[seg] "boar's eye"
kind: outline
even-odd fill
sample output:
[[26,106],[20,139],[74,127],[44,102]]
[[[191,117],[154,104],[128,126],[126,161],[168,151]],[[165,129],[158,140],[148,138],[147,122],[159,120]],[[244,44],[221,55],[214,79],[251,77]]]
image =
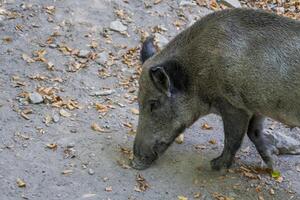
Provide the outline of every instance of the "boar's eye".
[[150,105],[150,110],[151,112],[155,110],[160,106],[160,102],[157,100],[151,100],[149,101]]

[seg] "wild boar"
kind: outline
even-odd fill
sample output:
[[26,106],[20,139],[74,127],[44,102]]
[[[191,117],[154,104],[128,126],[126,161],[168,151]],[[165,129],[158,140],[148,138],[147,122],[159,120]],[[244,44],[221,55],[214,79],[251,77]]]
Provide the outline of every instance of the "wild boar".
[[266,142],[262,130],[263,119],[269,117],[291,126],[300,126],[300,22],[263,11],[247,9],[230,9],[209,14],[179,34],[160,52],[155,53],[151,37],[144,42],[141,53],[143,67],[139,82],[138,100],[140,112],[137,131],[133,149],[134,155],[132,166],[137,169],[144,169],[150,166],[172,143],[176,137],[199,118],[210,113],[215,113],[221,115],[223,121],[225,138],[223,151],[221,155],[211,161],[212,168],[216,170],[230,167],[246,133],[269,168],[273,168],[272,150]]

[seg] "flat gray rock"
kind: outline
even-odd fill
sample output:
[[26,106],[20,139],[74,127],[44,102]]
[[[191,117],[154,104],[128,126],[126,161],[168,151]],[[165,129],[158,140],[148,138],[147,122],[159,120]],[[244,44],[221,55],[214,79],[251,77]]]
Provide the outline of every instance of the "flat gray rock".
[[91,51],[85,50],[80,50],[78,56],[78,57],[83,58],[87,58],[89,56],[90,52]]
[[161,49],[166,45],[167,45],[169,41],[166,37],[161,34],[157,33],[155,33],[155,41],[156,41],[159,48]]
[[183,0],[179,2],[179,6],[193,6],[197,5],[194,1],[190,0]]
[[241,6],[240,2],[237,0],[218,0],[218,2],[225,4],[227,6],[235,8],[240,8]]
[[92,94],[89,95],[94,96],[107,96],[112,94],[116,91],[115,90],[111,90],[107,89],[108,90],[95,91],[90,93]]
[[104,65],[105,63],[105,61],[106,63],[109,57],[109,54],[108,53],[104,51],[104,52],[99,53],[98,56],[98,58],[94,61],[97,63],[101,65]]
[[114,21],[110,23],[110,28],[111,30],[116,31],[121,33],[126,31],[127,30],[127,26],[123,25],[119,20],[115,20],[117,21]]
[[29,96],[30,103],[34,104],[38,104],[43,102],[44,100],[42,96],[38,93],[36,92],[32,92],[34,93],[30,93]]
[[296,155],[300,155],[300,141],[297,140],[280,132],[271,132],[267,130],[266,132],[265,130],[265,135],[270,143],[271,144],[278,149],[279,154],[287,154]]

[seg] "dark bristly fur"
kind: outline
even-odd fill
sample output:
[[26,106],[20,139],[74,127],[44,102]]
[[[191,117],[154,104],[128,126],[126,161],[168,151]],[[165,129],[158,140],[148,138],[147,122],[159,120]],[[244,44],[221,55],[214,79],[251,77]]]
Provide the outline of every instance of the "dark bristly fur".
[[157,157],[163,153],[181,131],[193,124],[198,118],[213,112],[222,116],[224,127],[225,141],[223,153],[211,162],[213,170],[230,167],[236,152],[239,148],[246,132],[251,140],[255,145],[262,158],[271,169],[273,167],[272,152],[264,140],[262,129],[262,123],[265,116],[270,117],[291,126],[300,126],[300,22],[258,10],[240,9],[232,9],[213,13],[206,16],[178,35],[160,52],[155,54],[148,41],[144,44],[142,52],[143,70],[139,81],[140,85],[138,98],[140,109],[139,123],[135,142],[133,167],[140,169],[147,168]]

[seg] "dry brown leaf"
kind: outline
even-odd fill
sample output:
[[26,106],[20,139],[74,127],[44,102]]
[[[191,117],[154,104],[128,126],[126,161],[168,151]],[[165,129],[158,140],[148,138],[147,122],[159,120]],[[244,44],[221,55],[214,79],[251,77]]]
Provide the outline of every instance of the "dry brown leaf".
[[134,108],[131,108],[131,112],[136,115],[139,115],[139,110]]
[[213,129],[208,123],[204,123],[201,127],[202,129],[207,130],[212,130]]
[[149,184],[148,183],[145,179],[141,174],[138,174],[136,178],[137,184],[136,188],[135,186],[135,191],[139,192],[143,192],[147,190],[149,188]]
[[96,123],[92,123],[91,128],[93,130],[99,132],[108,132],[106,130],[102,128]]
[[43,8],[47,11],[45,12],[51,15],[54,15],[55,11],[55,6],[46,6]]
[[154,3],[156,5],[162,2],[162,0],[155,0]]
[[100,112],[101,113],[107,113],[108,111],[108,106],[100,103],[96,103],[95,106],[96,106],[96,110]]
[[66,117],[67,117],[67,118],[72,116],[71,113],[70,113],[63,109],[62,108],[59,112],[61,116]]
[[29,116],[27,115],[25,115],[27,114],[22,111],[20,114],[24,119],[29,120],[30,120]]
[[105,188],[105,191],[108,192],[112,192],[112,186],[109,186]]
[[3,38],[2,37],[2,41],[6,43],[11,43],[12,42],[12,38],[7,36]]
[[214,139],[212,139],[208,141],[210,142],[208,143],[213,144],[217,144],[217,141]]
[[48,144],[47,145],[46,144],[47,148],[54,150],[58,149],[57,148],[57,144],[53,143]]

